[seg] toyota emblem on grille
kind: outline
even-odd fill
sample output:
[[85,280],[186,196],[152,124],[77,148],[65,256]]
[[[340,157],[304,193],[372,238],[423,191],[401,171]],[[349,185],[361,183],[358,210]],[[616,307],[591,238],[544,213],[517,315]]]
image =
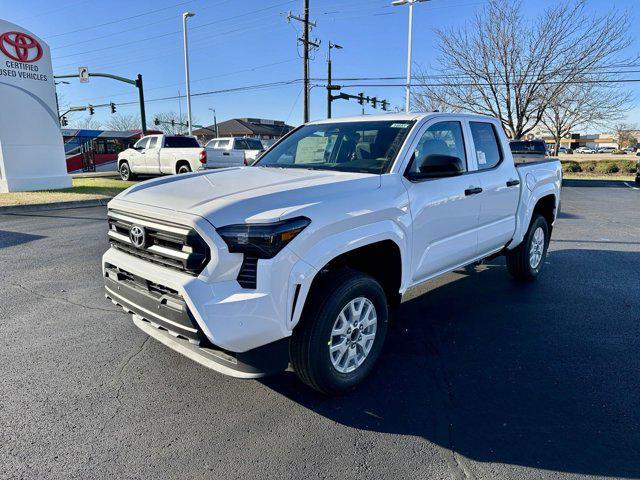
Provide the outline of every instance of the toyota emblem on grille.
[[129,233],[129,237],[133,245],[138,248],[144,248],[146,245],[146,232],[143,226],[133,225],[130,229]]

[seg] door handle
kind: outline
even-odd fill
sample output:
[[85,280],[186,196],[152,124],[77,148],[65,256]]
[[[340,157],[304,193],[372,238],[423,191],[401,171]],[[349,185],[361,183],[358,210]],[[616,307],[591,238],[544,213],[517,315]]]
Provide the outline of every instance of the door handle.
[[228,152],[223,152],[223,156],[228,156],[231,154]]
[[465,190],[465,195],[468,196],[478,194],[482,192],[484,190],[480,187],[473,187]]
[[511,187],[516,186],[520,184],[520,180],[513,179],[506,181],[506,186],[509,187]]

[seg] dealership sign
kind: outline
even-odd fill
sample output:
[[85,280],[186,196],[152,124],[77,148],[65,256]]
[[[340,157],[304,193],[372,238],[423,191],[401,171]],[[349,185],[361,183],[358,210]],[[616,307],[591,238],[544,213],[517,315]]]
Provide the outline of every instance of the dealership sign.
[[67,174],[63,142],[59,125],[55,94],[55,88],[49,46],[30,32],[10,22],[0,19],[0,192],[65,188],[71,186],[71,180]]

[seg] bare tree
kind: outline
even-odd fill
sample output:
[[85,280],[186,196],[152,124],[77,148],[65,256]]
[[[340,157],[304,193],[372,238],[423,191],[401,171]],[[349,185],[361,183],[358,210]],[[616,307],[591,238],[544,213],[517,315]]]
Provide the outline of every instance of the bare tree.
[[90,115],[86,115],[78,118],[71,118],[69,121],[69,127],[79,129],[92,129],[97,130],[102,128],[102,123],[94,117]]
[[558,96],[570,85],[581,85],[595,76],[600,81],[608,80],[605,74],[597,75],[599,69],[632,60],[620,57],[632,41],[629,36],[630,16],[614,10],[602,17],[596,17],[585,10],[585,0],[563,0],[544,10],[538,18],[527,20],[522,16],[521,0],[490,0],[489,4],[477,12],[473,20],[462,28],[437,30],[439,55],[436,79],[422,76],[417,96],[427,96],[432,103],[444,105],[449,109],[492,115],[500,119],[508,135],[513,138],[520,138],[530,132],[539,124],[550,101]]
[[113,130],[121,131],[136,130],[141,128],[141,121],[139,115],[129,114],[124,114],[116,113],[111,115],[105,124],[108,129]]
[[[187,118],[185,114],[180,115],[173,111],[163,112],[158,113],[153,116],[154,122],[153,126],[151,128],[162,131],[164,134],[173,135],[185,134],[188,130],[187,125]],[[196,118],[192,116],[192,120],[193,124],[197,124],[198,122]],[[159,125],[154,124],[156,119],[160,121]]]
[[636,137],[634,134],[635,126],[627,123],[618,123],[613,126],[614,137],[618,145],[618,148],[621,149],[628,147],[634,147],[638,142]]
[[627,91],[620,90],[618,86],[602,85],[595,83],[569,85],[569,86],[550,99],[540,121],[551,134],[555,142],[555,153],[559,151],[561,140],[578,128],[593,126],[608,127],[613,122],[620,119],[624,111],[628,110],[631,105],[631,94]]

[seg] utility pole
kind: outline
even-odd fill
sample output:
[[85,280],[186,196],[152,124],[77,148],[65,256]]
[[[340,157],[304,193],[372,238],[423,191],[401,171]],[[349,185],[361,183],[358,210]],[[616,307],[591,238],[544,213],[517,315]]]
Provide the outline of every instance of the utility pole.
[[316,23],[309,20],[309,0],[303,0],[303,18],[293,15],[289,11],[288,22],[292,19],[299,21],[303,24],[303,29],[302,38],[297,39],[303,44],[303,88],[304,92],[303,99],[303,118],[305,124],[309,121],[310,113],[310,104],[309,57],[310,47],[319,48],[320,44],[318,40],[311,41],[309,37],[310,27],[316,27]]
[[213,112],[214,123],[214,127],[217,139],[219,136],[218,128],[217,124],[216,111],[214,108],[209,108],[209,110]]

